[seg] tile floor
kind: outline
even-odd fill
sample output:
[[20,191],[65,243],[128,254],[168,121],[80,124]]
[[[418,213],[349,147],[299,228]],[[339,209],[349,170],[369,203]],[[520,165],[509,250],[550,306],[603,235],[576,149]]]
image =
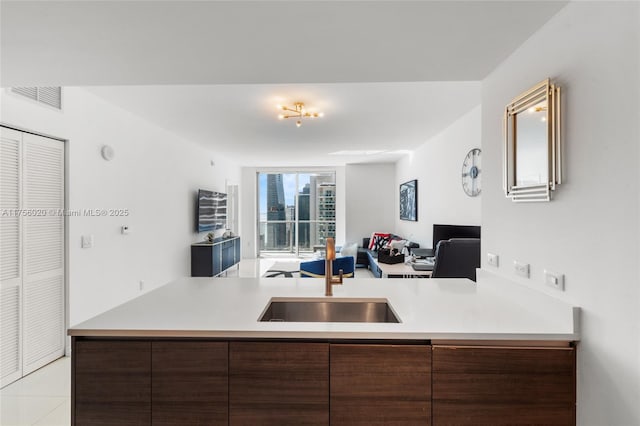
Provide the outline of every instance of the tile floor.
[[[0,426],[22,426],[26,425],[49,426],[70,426],[70,375],[71,365],[69,357],[63,357],[0,390]],[[240,263],[238,269],[234,268],[228,272],[227,276],[252,277],[262,276],[276,261],[292,261],[294,258],[273,257],[253,260],[244,260]],[[373,278],[372,273],[367,269],[357,268],[354,278]]]
[[0,426],[20,426],[27,425],[50,426],[67,426],[71,425],[70,416],[70,377],[71,363],[69,357],[64,357],[49,364],[0,390]]

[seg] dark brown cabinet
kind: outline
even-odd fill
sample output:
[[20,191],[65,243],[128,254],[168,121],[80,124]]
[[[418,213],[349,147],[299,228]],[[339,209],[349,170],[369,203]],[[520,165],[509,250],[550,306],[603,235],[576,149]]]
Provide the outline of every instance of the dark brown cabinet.
[[249,342],[230,342],[229,361],[230,365],[229,388],[230,425],[329,425],[329,343]]
[[426,345],[354,345],[332,344],[330,350],[330,391],[331,425],[429,425],[431,420],[431,347]]
[[468,345],[429,345],[425,342],[401,344],[360,342],[232,341],[151,338],[138,340],[74,338],[72,362],[72,425],[324,425],[490,425],[575,425],[576,393],[575,386],[576,347],[477,346]]
[[158,341],[152,343],[152,422],[153,426],[164,425],[228,425],[228,342],[184,341]]
[[434,346],[432,364],[433,425],[437,426],[446,425],[575,425],[575,348],[527,347],[482,347]]
[[151,425],[151,342],[125,341],[77,341],[73,348],[73,393],[74,404],[72,410],[73,424],[94,426],[107,425]]

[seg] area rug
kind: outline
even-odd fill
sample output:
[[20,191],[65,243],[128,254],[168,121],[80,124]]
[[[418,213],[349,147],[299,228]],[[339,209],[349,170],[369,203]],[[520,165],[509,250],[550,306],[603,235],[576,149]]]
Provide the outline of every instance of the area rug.
[[299,261],[293,261],[291,262],[277,262],[272,265],[262,276],[267,278],[278,277],[285,277],[289,278],[294,277],[300,277],[299,269],[300,263]]

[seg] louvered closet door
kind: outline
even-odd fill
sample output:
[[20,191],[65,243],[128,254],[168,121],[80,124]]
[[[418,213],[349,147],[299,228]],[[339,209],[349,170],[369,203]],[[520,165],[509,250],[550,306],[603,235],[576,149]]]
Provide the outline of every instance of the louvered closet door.
[[32,213],[23,218],[23,337],[23,373],[26,374],[64,355],[64,217],[61,213],[64,208],[64,146],[63,142],[25,133],[23,137],[23,208]]
[[0,362],[0,387],[22,377],[21,328],[21,286],[22,282],[21,269],[21,218],[17,214],[21,204],[21,184],[20,186],[22,133],[0,127],[0,334],[1,357]]

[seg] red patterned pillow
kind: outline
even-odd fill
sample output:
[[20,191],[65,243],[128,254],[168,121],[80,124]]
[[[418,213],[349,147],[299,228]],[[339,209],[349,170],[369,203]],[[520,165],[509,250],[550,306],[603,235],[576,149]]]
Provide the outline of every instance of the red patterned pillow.
[[374,251],[378,251],[381,247],[382,248],[390,241],[391,235],[390,233],[378,233],[374,232],[370,238],[369,249]]

